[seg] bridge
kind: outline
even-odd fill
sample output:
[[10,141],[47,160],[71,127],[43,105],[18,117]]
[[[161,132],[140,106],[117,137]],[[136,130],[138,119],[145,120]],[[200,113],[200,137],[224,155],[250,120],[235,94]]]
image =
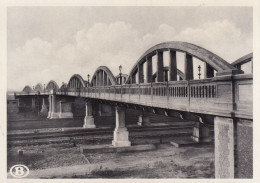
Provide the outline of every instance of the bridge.
[[[147,113],[152,113],[176,117],[183,119],[194,121],[193,133],[191,139],[198,143],[204,142],[209,140],[209,125],[214,125],[215,159],[215,174],[216,178],[252,177],[253,167],[252,168],[253,154],[252,139],[253,111],[253,74],[249,73],[245,74],[241,66],[249,62],[253,63],[253,53],[244,56],[235,61],[231,64],[215,54],[203,48],[193,44],[185,42],[165,42],[156,45],[146,51],[136,62],[128,75],[120,73],[116,78],[107,66],[102,66],[98,67],[90,79],[84,80],[80,75],[75,74],[69,79],[68,83],[62,83],[61,87],[53,80],[49,82],[46,86],[39,83],[35,87],[25,86],[21,92],[18,92],[14,95],[22,102],[23,98],[30,98],[31,102],[29,105],[35,106],[35,101],[36,97],[41,97],[41,112],[48,113],[47,118],[53,119],[58,118],[73,118],[72,102],[73,98],[84,98],[86,114],[84,121],[84,128],[94,128],[96,127],[93,115],[93,102],[97,102],[115,109],[116,117],[113,144],[115,146],[132,146],[128,138],[128,133],[125,123],[125,115],[127,107],[139,110],[139,122],[142,124],[149,124],[149,118]],[[203,63],[204,75],[201,79],[194,79],[194,60],[196,59]],[[177,67],[177,63],[184,64],[184,73]],[[178,60],[178,53],[184,54],[184,60]],[[168,60],[164,59],[164,54],[168,54]],[[153,62],[155,62],[157,67],[153,68]],[[167,61],[169,66],[165,66]]]

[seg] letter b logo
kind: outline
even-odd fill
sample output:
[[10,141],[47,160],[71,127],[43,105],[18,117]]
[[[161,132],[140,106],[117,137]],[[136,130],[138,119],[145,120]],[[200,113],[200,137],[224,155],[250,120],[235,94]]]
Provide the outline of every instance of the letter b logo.
[[27,166],[23,165],[14,165],[14,166],[10,168],[10,173],[13,177],[20,178],[26,177],[29,173],[29,168]]

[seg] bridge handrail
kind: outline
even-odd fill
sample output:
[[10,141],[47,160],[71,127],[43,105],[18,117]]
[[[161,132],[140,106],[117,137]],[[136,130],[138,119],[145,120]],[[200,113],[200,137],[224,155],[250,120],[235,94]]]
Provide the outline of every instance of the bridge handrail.
[[[200,113],[202,111],[206,113],[227,116],[233,115],[234,112],[242,117],[253,118],[252,110],[253,102],[252,98],[253,76],[252,74],[240,74],[242,75],[228,76],[217,76],[217,77],[199,80],[185,80],[168,82],[154,83],[131,84],[103,86],[99,86],[79,88],[64,88],[56,91],[56,95],[64,95],[106,100],[117,102],[122,102],[148,106],[151,107],[156,107],[173,109]],[[35,93],[18,93],[15,95],[34,95],[32,96],[53,94],[53,91],[49,92],[45,92],[37,94]]]

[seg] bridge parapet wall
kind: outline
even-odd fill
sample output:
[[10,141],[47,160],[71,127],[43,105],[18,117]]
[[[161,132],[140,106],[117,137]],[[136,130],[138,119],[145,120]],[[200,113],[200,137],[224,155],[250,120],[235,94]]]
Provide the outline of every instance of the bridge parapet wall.
[[252,107],[253,103],[252,99],[253,79],[252,74],[244,75],[228,76],[220,76],[209,79],[200,80],[161,82],[163,83],[132,84],[109,86],[91,87],[80,89],[74,89],[58,90],[57,95],[63,95],[83,97],[99,99],[122,102],[163,108],[199,113],[230,117],[235,117],[252,119]]
[[[134,104],[143,105],[151,107],[156,107],[198,113],[202,113],[220,116],[231,117],[235,117],[249,119],[253,119],[253,100],[252,96],[253,90],[253,74],[241,74],[239,75],[228,75],[200,80],[188,80],[151,83],[129,84],[120,85],[100,86],[77,88],[63,88],[55,91],[57,95],[72,96],[100,99]],[[52,94],[47,91],[37,92],[26,92],[16,93],[17,96],[24,96],[47,95]]]

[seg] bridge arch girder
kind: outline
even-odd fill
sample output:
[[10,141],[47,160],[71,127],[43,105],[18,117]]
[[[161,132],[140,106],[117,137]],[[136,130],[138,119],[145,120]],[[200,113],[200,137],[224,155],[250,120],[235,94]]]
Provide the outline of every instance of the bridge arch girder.
[[40,83],[39,83],[35,86],[34,91],[37,92],[42,92],[43,90],[44,89],[42,84]]
[[82,88],[86,87],[86,82],[79,74],[75,74],[72,76],[71,77],[67,85],[68,88]]
[[49,84],[47,84],[45,89],[49,91],[53,89],[54,89],[58,90],[59,88],[58,84],[53,80],[52,80],[47,83]]
[[233,63],[230,64],[238,69],[241,69],[241,66],[251,61],[253,62],[253,53],[254,52],[250,53],[241,57],[233,62]]
[[65,83],[63,83],[60,88],[62,91],[62,89],[66,89],[67,88],[67,84]]
[[[101,66],[97,68],[92,77],[91,81],[91,85],[94,86],[99,85],[97,86],[110,85],[116,85],[117,83],[115,76],[113,74],[109,68],[105,66]],[[105,78],[105,74],[106,76],[108,78]]]
[[26,85],[23,89],[22,91],[28,93],[32,92],[33,91],[31,87],[28,85]]
[[138,66],[141,65],[147,61],[147,58],[150,58],[155,55],[159,52],[170,51],[174,51],[183,52],[204,62],[214,69],[220,75],[221,73],[225,74],[230,73],[240,73],[242,72],[236,69],[236,68],[220,57],[213,53],[201,47],[187,42],[171,41],[169,42],[164,42],[156,45],[147,50],[137,61],[131,70],[126,81],[127,84],[129,84],[131,79],[138,71]]

